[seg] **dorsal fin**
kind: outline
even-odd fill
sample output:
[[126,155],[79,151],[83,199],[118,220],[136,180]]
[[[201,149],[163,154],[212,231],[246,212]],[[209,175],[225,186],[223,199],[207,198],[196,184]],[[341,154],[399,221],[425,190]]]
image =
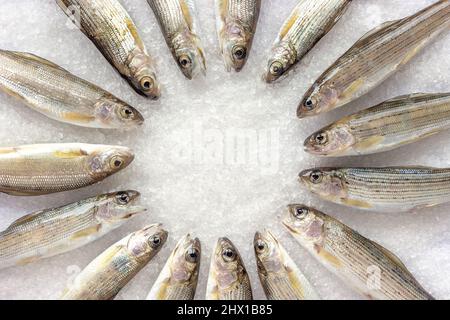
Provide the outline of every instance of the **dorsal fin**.
[[393,253],[387,249],[377,243],[372,241],[372,244],[376,247],[399,267],[406,273],[412,276],[412,275],[410,272],[401,260]]
[[14,55],[22,57],[22,58],[30,60],[35,61],[53,68],[66,71],[66,70],[61,67],[53,62],[33,54],[24,52],[20,52],[12,51],[11,53],[15,54]]
[[378,26],[372,29],[362,36],[357,42],[358,43],[365,40],[366,39],[376,33],[391,26],[392,26],[400,21],[401,21],[401,19],[399,20],[394,20],[385,22]]
[[34,220],[46,210],[42,210],[40,211],[31,213],[19,218],[20,219],[15,220],[5,231],[7,231],[24,224],[30,222]]

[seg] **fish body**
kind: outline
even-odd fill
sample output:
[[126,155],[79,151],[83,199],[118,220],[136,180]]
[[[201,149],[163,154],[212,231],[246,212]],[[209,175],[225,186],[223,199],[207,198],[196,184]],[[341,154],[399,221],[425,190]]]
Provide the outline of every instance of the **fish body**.
[[407,63],[418,53],[443,32],[450,28],[450,0],[441,0],[411,16],[399,20],[387,22],[369,32],[364,36],[326,71],[322,74],[305,95],[297,110],[298,117],[302,118],[326,112],[344,105],[364,95],[376,87],[393,74],[402,66]]
[[251,286],[249,277],[239,252],[229,239],[225,238],[220,238],[218,241],[212,256],[209,276],[207,286],[206,300],[251,300],[253,299]]
[[269,83],[276,81],[286,74],[329,32],[340,19],[346,11],[352,0],[314,0],[316,1],[301,0],[284,23],[272,48],[264,78]]
[[295,263],[290,257],[284,248],[270,231],[266,231],[262,233],[256,232],[254,240],[254,245],[259,277],[266,296],[268,300],[315,300],[320,299],[316,291]]
[[54,63],[32,54],[12,51],[0,50],[0,90],[16,98],[34,110],[52,119],[62,122],[85,127],[109,129],[124,128],[122,129],[134,128],[142,124],[144,120],[141,114],[135,109],[111,94],[95,85],[77,77]]
[[321,168],[306,170],[300,173],[300,180],[305,187],[315,194],[326,200],[340,204],[365,210],[384,212],[404,212],[423,209],[445,203],[450,202],[450,169],[443,169],[424,167],[386,167],[382,168]]
[[147,0],[154,13],[159,23],[161,30],[178,66],[182,72],[188,79],[192,79],[201,73],[205,73],[206,69],[206,65],[204,52],[199,35],[199,29],[195,4],[194,0]]
[[293,237],[321,263],[329,270],[358,292],[371,299],[391,300],[430,300],[434,299],[418,282],[396,255],[372,240],[366,238],[354,230],[333,218],[312,208],[299,204],[289,206],[287,214],[283,218],[283,223]]
[[170,256],[167,262],[156,281],[147,297],[147,300],[193,300],[195,295],[198,279],[201,256],[201,248],[199,238],[192,239],[190,235],[187,235],[180,240]]
[[0,148],[0,192],[12,195],[30,196],[47,194],[71,190],[91,185],[98,182],[128,166],[134,160],[134,154],[129,148],[116,146],[96,145],[74,143],[70,144],[43,144],[4,148]]
[[117,71],[126,79],[136,92],[144,96],[154,99],[158,99],[160,95],[160,86],[156,77],[155,70],[154,61],[149,55],[136,27],[129,14],[117,0],[55,0],[62,9],[80,29],[96,46],[104,56]]
[[166,240],[168,234],[159,224],[155,224],[146,227],[127,236],[110,247],[102,253],[77,275],[73,282],[65,291],[61,298],[64,300],[108,300],[113,299],[122,288],[159,252]]
[[320,130],[305,140],[305,150],[312,154],[324,156],[342,156],[363,155],[387,151],[430,137],[450,128],[450,93],[442,94],[414,94],[402,96],[392,99],[373,107],[346,117]]
[[261,4],[261,0],[215,0],[217,29],[220,46],[226,67],[227,71],[233,70],[239,71],[244,67],[250,52],[259,17]]
[[0,269],[16,265],[23,265],[73,250],[96,240],[125,223],[136,214],[146,210],[142,207],[133,205],[140,195],[137,191],[120,191],[90,198],[56,208],[44,210],[27,215],[15,221],[5,230],[0,233]]

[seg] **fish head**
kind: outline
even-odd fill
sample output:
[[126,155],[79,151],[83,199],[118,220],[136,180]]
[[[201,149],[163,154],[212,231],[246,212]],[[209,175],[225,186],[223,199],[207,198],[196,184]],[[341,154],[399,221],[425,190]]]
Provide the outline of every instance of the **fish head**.
[[134,154],[130,149],[126,147],[105,146],[100,149],[94,152],[89,156],[87,161],[88,169],[93,177],[105,177],[113,174],[127,167],[134,159]]
[[136,92],[144,96],[155,100],[159,99],[161,91],[160,90],[160,85],[157,79],[153,65],[154,65],[152,60],[147,53],[140,49],[136,49],[130,56],[131,58],[129,63],[130,75],[127,79]]
[[217,243],[212,262],[215,273],[216,281],[219,288],[229,288],[233,286],[233,284],[239,283],[242,275],[245,271],[240,255],[236,248],[231,241],[227,238],[220,238]]
[[139,192],[132,190],[128,190],[126,191],[122,191],[110,193],[102,196],[103,200],[97,207],[97,211],[95,215],[96,219],[101,223],[112,224],[121,223],[133,217],[137,214],[146,211],[145,207],[134,205],[140,196]]
[[162,224],[154,224],[146,227],[132,234],[128,239],[127,248],[131,255],[137,259],[145,257],[152,257],[159,252],[166,241],[168,237],[168,232],[162,228]]
[[106,127],[111,128],[134,128],[143,124],[144,119],[141,113],[137,110],[131,106],[124,102],[110,95],[106,95],[101,98],[95,105],[95,112],[96,118],[100,120]]
[[251,41],[253,34],[247,30],[249,29],[243,26],[238,22],[229,22],[225,27],[221,33],[220,36],[222,52],[227,70],[229,71],[233,69],[237,72],[241,71],[246,63],[251,47]]
[[274,82],[279,79],[284,75],[292,68],[296,61],[296,54],[295,49],[291,47],[290,43],[281,43],[273,48],[272,51],[271,57],[268,62],[266,70],[263,79],[268,83]]
[[304,246],[313,248],[316,245],[321,243],[323,239],[325,230],[325,215],[318,211],[302,204],[293,204],[288,206],[288,210],[282,219],[283,224],[297,240],[301,242]]
[[312,86],[305,95],[302,100],[297,110],[297,116],[300,118],[311,117],[331,110],[338,104],[339,94],[334,85],[327,83],[321,84],[316,83]]
[[304,145],[305,151],[312,154],[317,155],[325,156],[336,155],[342,155],[346,153],[346,151],[354,145],[356,141],[355,138],[351,132],[349,126],[344,124],[335,124],[327,127],[315,133],[306,139]]
[[299,174],[299,178],[302,184],[306,186],[311,192],[331,201],[334,199],[341,199],[347,197],[347,191],[345,185],[345,176],[340,170],[336,169],[320,168],[315,169],[311,169],[303,171]]
[[186,78],[191,79],[195,78],[199,74],[205,74],[206,70],[206,63],[205,59],[204,52],[201,46],[200,41],[196,36],[189,32],[184,32],[186,33],[180,34],[174,38],[174,55],[178,65],[181,71],[182,71]]
[[183,283],[189,282],[193,285],[195,283],[198,275],[200,265],[201,255],[201,246],[200,242],[198,238],[193,238],[188,234],[181,239],[174,250],[172,255],[171,272],[172,280],[178,283],[180,282]]
[[257,266],[260,274],[277,273],[283,269],[282,260],[280,255],[279,244],[277,240],[272,233],[268,230],[262,232],[256,232],[254,239],[254,246],[255,254],[257,262]]

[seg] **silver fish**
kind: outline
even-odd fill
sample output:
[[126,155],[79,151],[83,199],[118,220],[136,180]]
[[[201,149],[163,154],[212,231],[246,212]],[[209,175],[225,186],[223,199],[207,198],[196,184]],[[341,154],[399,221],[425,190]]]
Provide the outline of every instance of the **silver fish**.
[[96,240],[127,222],[130,218],[139,213],[145,211],[144,207],[134,205],[140,194],[136,191],[129,190],[100,195],[56,208],[44,210],[29,214],[15,221],[5,230],[0,233],[0,269],[16,265],[23,265],[70,251],[85,245]]
[[434,299],[418,282],[396,255],[372,240],[366,238],[334,218],[312,208],[299,204],[293,204],[288,207],[288,211],[282,221],[284,225],[296,240],[330,271],[339,277],[347,284],[363,295],[371,299],[416,300],[430,300]]
[[261,4],[261,0],[215,0],[217,29],[220,46],[226,67],[227,71],[233,70],[239,71],[244,67],[250,52],[259,17]]
[[306,170],[300,173],[300,180],[305,187],[325,200],[365,210],[384,212],[402,212],[422,209],[449,202],[450,198],[450,169],[444,169],[421,167],[386,167],[382,168],[321,168]]
[[316,291],[295,263],[290,257],[284,248],[270,231],[266,230],[264,233],[256,232],[254,240],[254,246],[257,263],[259,277],[266,296],[270,300],[316,300],[320,298]]
[[188,79],[192,79],[201,73],[205,74],[206,68],[205,56],[199,35],[199,30],[194,0],[147,0],[152,9],[159,23],[161,30],[170,49],[180,69]]
[[316,132],[305,141],[305,150],[312,154],[324,156],[338,156],[363,155],[386,151],[430,137],[450,128],[450,93],[442,94],[414,94],[402,96],[389,100],[378,105],[346,117]]
[[149,55],[136,27],[130,16],[123,6],[116,0],[55,0],[62,9],[80,29],[96,46],[104,56],[129,83],[138,94],[157,100],[160,96],[160,87],[155,74],[155,68],[153,59]]
[[147,300],[193,300],[195,295],[198,279],[201,256],[201,246],[198,238],[193,238],[188,234],[181,239],[171,254],[167,262],[156,281],[147,297]]
[[269,83],[274,82],[287,73],[329,32],[340,19],[346,11],[352,0],[317,0],[313,1],[305,0],[301,0],[288,18],[284,23],[272,48],[264,78]]
[[399,20],[387,22],[369,32],[364,36],[326,71],[322,74],[305,95],[297,110],[297,115],[301,118],[315,115],[326,112],[344,105],[364,95],[379,85],[401,67],[407,63],[418,53],[443,32],[450,28],[450,0],[441,0],[411,16]]
[[64,300],[109,300],[114,298],[119,292],[141,269],[147,265],[160,250],[166,241],[168,234],[159,224],[154,224],[146,227],[127,236],[110,247],[101,254],[88,265],[74,280],[72,284],[68,286],[61,298]]
[[41,113],[50,118],[58,121],[85,127],[110,129],[121,128],[134,128],[142,124],[144,120],[141,114],[131,106],[99,87],[77,77],[54,63],[32,54],[12,51],[0,50],[0,89],[10,95],[16,98],[34,110]]
[[239,252],[229,239],[225,238],[220,238],[218,241],[212,256],[209,276],[207,286],[206,300],[251,300],[253,299],[250,281],[249,277]]

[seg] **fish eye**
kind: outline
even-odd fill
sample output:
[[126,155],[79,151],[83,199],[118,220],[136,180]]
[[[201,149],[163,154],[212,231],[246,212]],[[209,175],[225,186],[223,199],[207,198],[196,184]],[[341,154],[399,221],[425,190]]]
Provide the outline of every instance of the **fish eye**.
[[260,240],[259,239],[256,243],[255,248],[256,246],[257,251],[261,253],[262,251],[263,253],[266,248],[266,243],[264,241]]
[[328,136],[325,132],[321,132],[317,134],[316,134],[314,138],[315,143],[319,145],[325,145],[328,141]]
[[192,263],[193,263],[197,262],[199,257],[199,253],[197,249],[193,248],[190,248],[186,253],[186,260]]
[[118,194],[117,192],[116,198],[119,203],[120,204],[124,204],[122,205],[128,204],[130,200],[130,196],[125,192],[119,192]]
[[313,110],[315,107],[315,103],[313,99],[314,98],[310,98],[306,99],[304,103],[304,107],[308,110]]
[[152,89],[154,85],[154,80],[148,77],[143,77],[145,78],[141,79],[140,84],[143,90],[148,91]]
[[323,178],[323,173],[319,171],[313,171],[310,175],[310,181],[315,184],[317,184],[321,182]]
[[272,75],[279,76],[283,73],[283,67],[282,63],[278,62],[273,62],[275,63],[272,63],[269,70]]
[[186,55],[182,55],[179,59],[179,63],[181,67],[185,69],[189,68],[192,64],[192,62],[190,58]]
[[124,106],[120,109],[120,114],[122,118],[126,119],[130,119],[133,118],[134,114],[133,110],[130,107]]
[[232,51],[233,51],[233,55],[237,60],[241,60],[245,59],[247,55],[247,49],[241,46],[237,46],[235,47],[234,47]]
[[161,238],[159,236],[155,235],[156,236],[151,237],[149,241],[151,247],[153,248],[157,248],[161,243]]
[[111,158],[110,163],[111,167],[115,169],[117,169],[121,168],[124,163],[123,159],[119,156],[115,156]]
[[230,262],[235,260],[236,259],[236,255],[234,251],[230,248],[227,248],[223,250],[222,255],[225,261],[226,261]]
[[299,207],[297,208],[296,208],[294,213],[293,214],[295,217],[296,218],[301,220],[305,218],[309,212],[309,209],[305,207]]

